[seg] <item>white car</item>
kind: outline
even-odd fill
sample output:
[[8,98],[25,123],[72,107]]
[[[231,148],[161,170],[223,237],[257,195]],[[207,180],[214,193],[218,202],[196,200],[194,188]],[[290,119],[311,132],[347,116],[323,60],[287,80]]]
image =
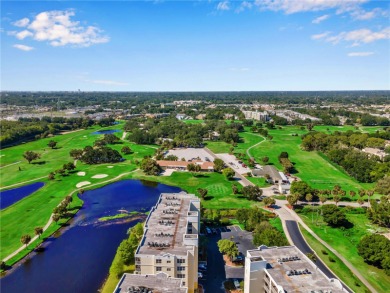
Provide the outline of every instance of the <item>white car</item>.
[[198,278],[203,278],[203,274],[200,272],[198,272]]
[[240,284],[238,280],[236,279],[234,279],[234,282],[233,280],[235,288],[238,289],[240,288]]

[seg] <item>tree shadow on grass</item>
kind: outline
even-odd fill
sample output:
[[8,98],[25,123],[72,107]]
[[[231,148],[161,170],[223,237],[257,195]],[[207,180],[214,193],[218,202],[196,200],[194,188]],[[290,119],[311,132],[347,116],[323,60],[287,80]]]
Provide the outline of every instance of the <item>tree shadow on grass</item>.
[[199,178],[209,178],[210,176],[211,175],[201,174],[195,174],[194,177]]
[[214,198],[213,196],[206,196],[205,195],[204,200],[208,201]]
[[35,162],[32,162],[33,165],[42,165],[46,164],[46,161],[39,161]]

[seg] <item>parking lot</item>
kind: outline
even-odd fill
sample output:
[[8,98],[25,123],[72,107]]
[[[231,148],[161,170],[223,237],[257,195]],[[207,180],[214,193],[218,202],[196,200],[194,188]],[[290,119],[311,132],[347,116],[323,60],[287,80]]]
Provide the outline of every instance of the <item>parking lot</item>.
[[232,155],[225,153],[221,153],[223,154],[216,154],[216,156],[224,161],[226,165],[227,165],[240,174],[245,174],[249,172],[251,172],[250,168],[242,166],[242,162],[241,165],[234,155]]
[[226,266],[224,262],[223,257],[218,248],[217,243],[220,239],[228,239],[236,242],[239,251],[245,256],[248,249],[254,249],[252,242],[253,237],[251,232],[243,231],[237,226],[230,226],[226,227],[209,228],[211,233],[207,233],[208,239],[207,252],[208,256],[207,261],[207,270],[202,270],[203,278],[199,280],[199,283],[203,285],[205,292],[224,292],[223,283],[229,278],[242,280],[244,277],[244,266],[236,267]]

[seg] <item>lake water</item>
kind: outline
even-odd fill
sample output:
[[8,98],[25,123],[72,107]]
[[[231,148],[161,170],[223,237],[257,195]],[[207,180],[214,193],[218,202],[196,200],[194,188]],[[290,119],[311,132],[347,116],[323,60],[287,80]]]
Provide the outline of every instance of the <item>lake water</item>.
[[0,208],[1,210],[17,202],[25,197],[30,195],[45,185],[41,182],[37,182],[32,184],[0,192]]
[[114,130],[102,130],[91,133],[94,135],[99,135],[110,134],[115,133],[121,131],[117,129],[112,129]]
[[100,217],[118,214],[118,210],[137,211],[148,211],[156,202],[160,194],[164,192],[180,192],[179,188],[154,183],[135,180],[123,180],[98,189],[85,192],[81,197],[84,202],[83,208],[78,212],[68,228],[54,235],[46,241],[47,246],[44,251],[28,258],[12,272],[0,280],[2,293],[25,292],[35,292],[39,293],[46,292],[58,293],[67,292],[96,292],[100,288],[106,277],[117,248],[122,240],[127,237],[126,233],[129,228],[135,225],[138,221],[126,222],[113,222],[98,223],[97,221]]

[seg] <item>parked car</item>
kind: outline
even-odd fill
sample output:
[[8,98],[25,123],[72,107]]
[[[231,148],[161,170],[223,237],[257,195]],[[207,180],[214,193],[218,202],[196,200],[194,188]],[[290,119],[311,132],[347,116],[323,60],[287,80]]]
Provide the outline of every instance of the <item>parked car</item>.
[[198,272],[198,278],[203,278],[203,274],[200,272]]
[[199,270],[202,271],[206,271],[207,270],[207,266],[204,264],[199,264],[198,267]]
[[239,289],[240,288],[240,284],[238,280],[236,279],[234,279],[233,282],[236,289]]
[[206,227],[206,232],[208,235],[212,234],[212,232],[210,228]]

